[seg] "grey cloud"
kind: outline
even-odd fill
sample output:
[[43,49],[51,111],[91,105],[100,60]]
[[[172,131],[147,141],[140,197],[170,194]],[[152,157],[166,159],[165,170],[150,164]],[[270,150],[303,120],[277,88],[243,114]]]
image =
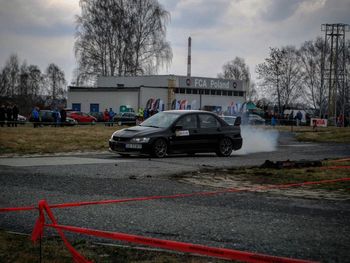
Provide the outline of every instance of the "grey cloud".
[[229,0],[215,1],[211,0],[209,1],[205,1],[201,4],[196,3],[195,5],[189,6],[185,9],[178,10],[175,17],[172,17],[172,23],[176,24],[178,28],[179,27],[185,27],[188,29],[194,28],[198,29],[209,28],[215,27],[221,23],[221,19],[228,9],[229,5]]
[[261,14],[261,18],[270,22],[276,22],[284,20],[288,18],[294,14],[297,10],[300,5],[305,1],[309,1],[307,0],[270,0],[270,2],[267,2],[266,10]]
[[67,18],[67,10],[62,9],[60,10],[53,10],[49,5],[45,4],[45,1],[35,0],[22,1],[20,0],[0,0],[0,34],[9,34],[7,33],[15,34],[33,36],[48,36],[52,35],[59,36],[74,35],[74,31],[73,14],[71,20]]

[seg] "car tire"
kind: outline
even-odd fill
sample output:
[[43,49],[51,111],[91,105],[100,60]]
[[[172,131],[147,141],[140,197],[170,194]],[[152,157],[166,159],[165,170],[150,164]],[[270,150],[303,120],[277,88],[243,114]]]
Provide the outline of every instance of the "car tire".
[[219,156],[222,157],[226,157],[230,156],[233,150],[233,143],[231,139],[227,137],[223,137],[225,138],[220,139],[217,152],[215,153]]
[[156,139],[152,146],[152,156],[158,158],[162,158],[166,156],[168,147],[167,142],[163,139],[159,138],[161,139]]

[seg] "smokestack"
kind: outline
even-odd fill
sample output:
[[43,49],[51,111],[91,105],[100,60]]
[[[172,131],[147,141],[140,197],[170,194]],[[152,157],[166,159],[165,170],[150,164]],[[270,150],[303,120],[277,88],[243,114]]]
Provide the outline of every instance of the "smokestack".
[[190,78],[191,76],[191,37],[189,37],[188,40],[188,55],[187,70],[187,77]]

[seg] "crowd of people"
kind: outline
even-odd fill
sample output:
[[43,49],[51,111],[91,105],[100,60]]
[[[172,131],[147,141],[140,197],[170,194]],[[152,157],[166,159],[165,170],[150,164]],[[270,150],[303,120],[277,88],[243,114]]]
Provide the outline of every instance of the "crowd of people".
[[19,110],[17,105],[15,104],[8,104],[6,107],[5,104],[2,104],[0,108],[0,126],[3,127],[6,125],[9,127],[17,127],[18,121]]
[[[63,126],[66,121],[67,115],[66,110],[63,108],[60,110],[57,109],[59,108],[55,108],[52,112],[50,117],[49,119],[52,125],[56,127],[60,127]],[[42,119],[42,117],[40,113],[40,108],[36,106],[35,106],[32,111],[31,114],[30,119],[33,123],[33,127],[36,128],[41,126],[41,125],[45,120]]]

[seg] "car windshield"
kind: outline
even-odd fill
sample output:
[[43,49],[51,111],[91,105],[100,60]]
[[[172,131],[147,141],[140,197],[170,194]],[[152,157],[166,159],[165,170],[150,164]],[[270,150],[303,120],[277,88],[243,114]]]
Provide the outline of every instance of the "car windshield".
[[142,126],[153,127],[162,128],[166,128],[170,126],[179,116],[179,114],[175,113],[173,113],[159,112],[146,120],[139,125]]

